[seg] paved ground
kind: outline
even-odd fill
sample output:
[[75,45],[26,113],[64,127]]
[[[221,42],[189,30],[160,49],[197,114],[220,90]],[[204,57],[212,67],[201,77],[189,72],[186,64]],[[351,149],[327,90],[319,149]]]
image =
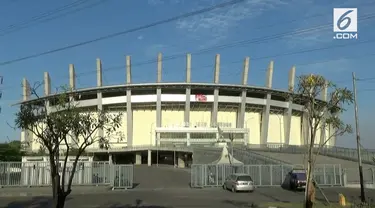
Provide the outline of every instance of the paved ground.
[[[213,189],[198,189],[180,188],[168,188],[156,190],[137,189],[125,191],[112,191],[104,193],[97,193],[81,195],[73,195],[66,201],[66,208],[117,208],[121,207],[125,208],[136,207],[138,203],[142,207],[171,208],[204,207],[228,208],[233,207],[251,207],[251,204],[261,204],[267,202],[283,202],[287,203],[302,202],[303,198],[303,192],[293,192],[277,188],[260,188],[252,193],[232,193],[219,188]],[[4,198],[0,198],[0,207],[9,208],[44,208],[49,207],[50,199],[45,197],[8,197]],[[342,193],[346,194],[348,199],[359,194],[359,189],[336,189],[330,188],[325,190],[327,197],[333,202],[338,200],[337,194]],[[375,196],[375,190],[367,190],[367,196]],[[317,198],[321,200],[322,196],[318,194]]]
[[183,169],[174,168],[171,166],[159,165],[159,167],[154,166],[150,167],[144,165],[139,166],[134,166],[134,184],[136,189],[141,188],[188,188],[191,178],[189,170]]

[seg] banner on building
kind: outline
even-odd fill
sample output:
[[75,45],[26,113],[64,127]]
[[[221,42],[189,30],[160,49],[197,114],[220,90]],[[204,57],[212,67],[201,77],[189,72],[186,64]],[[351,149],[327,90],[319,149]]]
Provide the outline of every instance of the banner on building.
[[196,94],[195,96],[195,100],[199,102],[206,102],[207,100],[207,96],[202,94]]

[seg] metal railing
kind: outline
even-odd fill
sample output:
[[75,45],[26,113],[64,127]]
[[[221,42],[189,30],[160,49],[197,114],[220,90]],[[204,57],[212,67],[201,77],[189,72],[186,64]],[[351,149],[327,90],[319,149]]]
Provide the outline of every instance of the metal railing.
[[[280,152],[283,153],[306,154],[308,146],[304,145],[299,146],[295,145],[291,145],[274,143],[275,144],[269,143],[270,144],[258,145],[253,145],[253,144],[246,146],[250,149],[254,151]],[[325,146],[321,148],[319,154],[322,155],[334,157],[348,160],[357,161],[357,150],[352,148],[348,148],[333,146]],[[375,152],[369,151],[362,151],[361,156],[364,163],[374,164]],[[314,151],[316,152],[319,148],[315,148]]]
[[[348,185],[359,184],[360,182],[359,176],[359,172],[358,168],[344,168],[343,171],[346,185]],[[366,184],[370,184],[375,185],[375,168],[363,168],[363,175],[364,183]]]
[[[73,186],[79,185],[81,186],[86,185],[90,186],[91,185],[112,185],[113,187],[120,186],[119,188],[133,188],[133,165],[113,165],[106,162],[78,162],[77,165],[76,170],[72,173],[73,163],[68,161],[65,172],[65,184],[67,184],[70,176],[74,173],[72,184]],[[51,186],[51,177],[50,172],[51,170],[49,162],[0,162],[0,187],[30,187],[34,186],[38,187],[43,186]],[[61,177],[62,175],[62,169],[60,166],[59,171]],[[125,182],[117,183],[116,181],[127,181]]]
[[[191,188],[217,187],[222,186],[226,178],[233,173],[245,173],[250,175],[253,179],[255,185],[259,187],[280,186],[288,182],[289,180],[288,173],[293,169],[294,165],[230,165],[226,164],[222,165],[200,165],[196,164],[192,165],[191,174]],[[342,170],[340,165],[332,164],[326,164],[324,165],[316,165],[314,172],[314,181],[321,186],[342,186]]]

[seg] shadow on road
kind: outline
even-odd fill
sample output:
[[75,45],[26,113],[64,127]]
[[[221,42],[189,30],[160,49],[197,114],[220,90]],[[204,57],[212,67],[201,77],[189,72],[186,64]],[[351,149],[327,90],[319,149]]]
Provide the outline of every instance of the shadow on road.
[[[142,205],[143,201],[139,199],[138,198],[135,202],[135,204],[133,205],[128,204],[124,205],[116,203],[117,204],[109,204],[104,207],[112,208],[173,208],[171,207],[162,206],[152,205]],[[99,207],[97,208],[102,207],[104,206],[97,206]]]
[[224,200],[223,203],[231,205],[235,207],[253,208],[257,208],[259,206],[255,204],[255,203],[243,201],[228,200]]
[[[38,208],[42,208],[51,207],[52,205],[52,198],[50,197],[34,197],[30,200],[21,201],[13,202],[9,203],[5,208],[23,208],[27,207]],[[67,196],[66,202],[70,200],[72,198],[68,197]]]

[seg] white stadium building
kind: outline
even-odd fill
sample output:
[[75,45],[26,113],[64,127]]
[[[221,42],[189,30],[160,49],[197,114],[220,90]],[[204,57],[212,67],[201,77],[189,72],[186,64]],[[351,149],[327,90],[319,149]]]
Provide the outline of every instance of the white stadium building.
[[[97,86],[92,88],[76,89],[75,80],[76,80],[74,66],[70,64],[69,71],[70,79],[69,86],[80,95],[78,101],[80,107],[90,109],[108,109],[114,113],[123,112],[122,124],[114,136],[110,138],[110,149],[101,149],[98,144],[91,145],[87,151],[99,155],[106,155],[113,161],[113,156],[119,158],[123,155],[127,155],[129,161],[138,164],[143,162],[151,165],[155,159],[159,161],[161,152],[177,154],[173,160],[177,158],[179,165],[186,161],[187,154],[191,154],[193,146],[213,145],[220,140],[229,140],[229,134],[234,135],[234,143],[252,148],[263,147],[276,147],[282,145],[305,145],[308,126],[303,113],[303,106],[298,103],[293,103],[290,98],[294,90],[295,80],[295,70],[293,66],[289,73],[289,83],[285,83],[289,90],[272,89],[273,61],[270,62],[266,76],[266,84],[262,87],[248,85],[249,57],[244,62],[242,81],[238,84],[220,84],[219,80],[220,68],[220,56],[216,55],[216,59],[213,83],[191,83],[191,56],[187,54],[186,69],[186,82],[180,83],[162,83],[162,59],[159,53],[157,67],[157,83],[132,84],[130,56],[126,57],[126,79],[123,85],[102,86],[102,66],[101,61],[97,59]],[[33,135],[25,131],[21,132],[21,141],[30,141],[27,151],[32,152],[37,152],[40,148]],[[36,100],[30,96],[28,80],[23,79],[23,100],[20,105]],[[50,97],[57,96],[51,93],[51,82],[48,72],[44,72],[45,96]],[[329,129],[325,132],[319,132],[316,141],[318,143],[324,142],[330,134]],[[326,145],[335,146],[335,139],[331,139]],[[98,135],[105,135],[106,131],[98,130]],[[154,156],[155,150],[160,151],[160,155]]]

